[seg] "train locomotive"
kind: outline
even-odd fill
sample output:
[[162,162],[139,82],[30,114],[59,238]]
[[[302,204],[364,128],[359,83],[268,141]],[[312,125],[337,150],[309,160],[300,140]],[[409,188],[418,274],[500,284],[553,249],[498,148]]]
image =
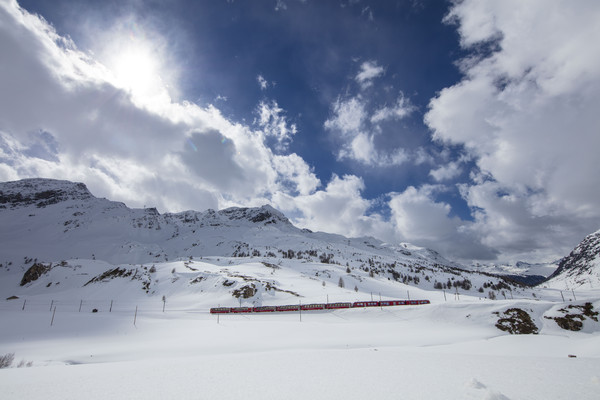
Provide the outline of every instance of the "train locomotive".
[[355,308],[394,306],[407,305],[417,305],[430,304],[430,300],[383,300],[381,301],[361,301],[352,303],[350,302],[323,303],[288,305],[249,307],[217,307],[209,309],[211,314],[234,313],[254,313],[277,312],[305,311],[328,310]]

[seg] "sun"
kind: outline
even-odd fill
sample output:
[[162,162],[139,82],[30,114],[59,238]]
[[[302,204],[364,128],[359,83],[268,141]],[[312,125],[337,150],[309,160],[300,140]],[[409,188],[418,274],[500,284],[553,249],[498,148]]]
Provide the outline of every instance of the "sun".
[[156,57],[151,51],[140,44],[134,45],[130,45],[124,47],[111,56],[108,67],[114,74],[116,85],[129,91],[136,97],[144,98],[154,96],[161,91],[163,84],[160,74],[160,66]]
[[163,104],[178,96],[177,87],[178,77],[176,61],[170,52],[169,40],[159,32],[144,26],[131,17],[117,21],[108,29],[96,34],[92,51],[109,72],[108,78],[113,85],[128,92],[136,103],[145,106],[150,106]]

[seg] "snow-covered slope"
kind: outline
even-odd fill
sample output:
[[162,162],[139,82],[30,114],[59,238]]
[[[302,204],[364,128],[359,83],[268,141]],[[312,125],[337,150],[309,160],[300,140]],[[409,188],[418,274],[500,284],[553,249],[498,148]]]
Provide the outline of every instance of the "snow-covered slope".
[[[161,214],[154,209],[129,209],[125,205],[94,197],[82,184],[44,180],[29,180],[0,184],[0,356],[15,353],[15,366],[32,363],[33,368],[9,368],[0,370],[0,397],[8,399],[201,398],[376,399],[438,399],[597,398],[600,352],[599,291],[581,287],[564,293],[554,289],[521,287],[486,271],[471,271],[430,250],[406,244],[387,244],[371,238],[351,238],[298,229],[272,207]],[[429,299],[430,305],[358,308],[330,311],[209,315],[209,307],[362,301],[381,298]],[[531,322],[537,335],[510,334],[505,329],[529,330]]]
[[[24,294],[32,290],[47,292],[66,289],[66,279],[69,274],[86,278],[69,278],[69,288],[85,290],[116,278],[137,287],[147,295],[185,290],[180,285],[183,278],[196,289],[209,293],[208,282],[220,290],[212,290],[217,297],[223,293],[230,299],[240,290],[245,290],[254,303],[262,303],[264,293],[280,290],[284,293],[295,293],[292,282],[297,278],[309,280],[322,292],[322,285],[338,286],[364,293],[403,293],[410,288],[468,294],[479,297],[514,296],[513,292],[525,296],[526,291],[509,281],[491,274],[468,271],[431,250],[406,244],[390,245],[372,238],[347,238],[343,236],[298,229],[280,212],[267,205],[257,208],[233,208],[217,211],[171,213],[161,214],[155,209],[131,209],[120,203],[94,197],[82,183],[40,179],[0,183],[0,251],[4,277],[0,287],[8,295]],[[215,265],[245,265],[243,273],[205,266],[198,268],[189,264],[200,260]],[[34,265],[38,265],[38,279],[23,284],[23,274]],[[289,279],[280,282],[264,279],[264,274],[271,275],[277,268],[279,276],[287,274]],[[83,285],[95,277],[94,285]],[[153,274],[148,272],[152,265],[157,272]],[[309,293],[296,293],[305,297]]]
[[600,230],[589,235],[579,244],[578,244],[570,254],[562,259],[559,263],[558,268],[542,285],[555,288],[579,288],[584,286],[588,288],[596,288],[600,287]]

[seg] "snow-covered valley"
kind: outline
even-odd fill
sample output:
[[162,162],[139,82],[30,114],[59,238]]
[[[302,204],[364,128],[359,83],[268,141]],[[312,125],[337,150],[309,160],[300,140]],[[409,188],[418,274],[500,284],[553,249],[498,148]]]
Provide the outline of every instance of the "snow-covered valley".
[[[30,180],[1,184],[0,264],[0,356],[14,353],[13,367],[0,370],[0,397],[8,399],[153,398],[228,399],[247,398],[326,399],[336,398],[425,399],[594,399],[600,389],[600,287],[595,263],[575,280],[573,267],[567,280],[555,275],[551,281],[530,288],[498,275],[457,264],[432,251],[407,244],[386,244],[372,238],[353,239],[298,229],[272,207],[164,214],[152,209],[133,210],[120,203],[95,198],[81,184],[44,180]],[[383,299],[428,299],[428,305],[281,313],[209,314],[210,307],[224,307],[343,302]]]

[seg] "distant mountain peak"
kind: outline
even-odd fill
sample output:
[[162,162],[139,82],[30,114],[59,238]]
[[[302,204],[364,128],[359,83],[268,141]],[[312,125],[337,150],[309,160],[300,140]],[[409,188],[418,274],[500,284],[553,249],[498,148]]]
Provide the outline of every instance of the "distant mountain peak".
[[47,179],[41,178],[33,178],[0,183],[0,208],[16,208],[34,205],[39,208],[46,207],[46,206],[68,200],[88,200],[94,198],[87,188],[85,184],[62,180]]
[[260,223],[266,225],[276,223],[291,224],[287,217],[282,213],[269,205],[262,205],[264,206],[253,208],[242,208],[234,207],[221,210],[218,212],[231,220],[246,220],[255,223]]
[[557,281],[564,280],[568,282],[572,285],[582,285],[591,282],[592,277],[596,282],[600,282],[600,229],[584,238],[573,250],[569,255],[560,260],[558,268],[548,279],[548,281]]

